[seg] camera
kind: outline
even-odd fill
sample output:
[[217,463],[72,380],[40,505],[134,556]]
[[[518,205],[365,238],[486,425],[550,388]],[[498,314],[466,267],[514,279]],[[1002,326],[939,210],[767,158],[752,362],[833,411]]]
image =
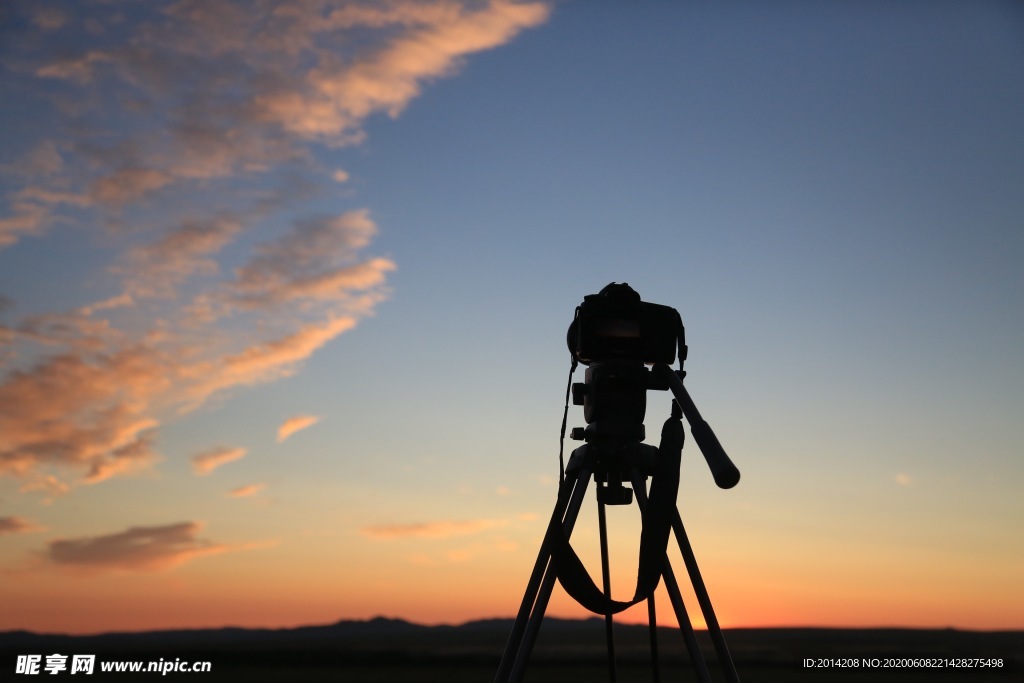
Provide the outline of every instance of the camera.
[[575,318],[568,329],[567,344],[575,359],[586,365],[596,362],[613,360],[638,361],[644,364],[663,363],[670,366],[676,359],[677,340],[680,360],[686,360],[684,330],[679,313],[672,307],[640,301],[640,295],[626,283],[611,283],[595,294],[585,296],[582,304],[577,307]]
[[587,295],[578,307],[567,334],[567,343],[575,361],[588,365],[584,384],[572,384],[573,404],[583,406],[587,430],[573,430],[572,438],[593,442],[599,440],[643,440],[647,389],[665,390],[669,386],[644,366],[658,364],[670,365],[675,361],[678,343],[679,359],[685,360],[684,330],[679,313],[674,308],[642,301],[639,294],[625,283],[611,283],[597,294]]

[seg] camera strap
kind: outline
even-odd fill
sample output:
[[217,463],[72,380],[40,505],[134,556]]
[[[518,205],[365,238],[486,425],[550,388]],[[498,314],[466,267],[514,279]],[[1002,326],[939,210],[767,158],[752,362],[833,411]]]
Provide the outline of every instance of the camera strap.
[[613,600],[598,588],[567,538],[560,520],[553,518],[548,526],[547,539],[557,577],[564,590],[581,605],[595,614],[606,615],[619,613],[650,597],[659,584],[667,558],[667,546],[677,498],[682,448],[685,434],[678,405],[673,401],[673,414],[663,425],[658,456],[653,473],[650,493],[646,508],[641,514],[642,528],[639,552],[637,583],[633,599],[627,602]]
[[559,447],[559,485],[563,486],[565,478],[564,445],[565,435],[567,428],[567,421],[573,374],[578,366],[578,361],[573,354],[567,382],[563,418],[561,425]]

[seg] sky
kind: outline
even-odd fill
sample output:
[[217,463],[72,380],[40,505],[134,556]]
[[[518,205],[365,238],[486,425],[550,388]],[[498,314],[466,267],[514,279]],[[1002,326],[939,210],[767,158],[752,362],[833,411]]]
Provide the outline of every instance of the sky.
[[[386,616],[439,625],[515,614],[558,492],[558,439],[569,359],[564,336],[578,303],[610,282],[628,282],[647,301],[677,307],[688,330],[687,388],[743,475],[738,487],[719,490],[691,439],[684,448],[678,504],[722,626],[898,626],[1024,629],[1024,191],[1024,8],[1013,2],[604,2],[521,0],[165,2],[13,0],[0,7],[0,581],[0,628],[73,633],[224,626],[283,627]],[[633,506],[609,509],[613,597],[627,599],[635,581],[640,514]],[[588,497],[572,540],[593,575],[599,575],[595,505]],[[655,442],[671,405],[666,393],[650,392],[646,430]],[[557,588],[548,615],[583,618],[586,612]],[[582,409],[570,406],[569,427],[583,425]],[[659,593],[659,617],[667,624],[670,603]],[[645,622],[642,606],[620,618]]]

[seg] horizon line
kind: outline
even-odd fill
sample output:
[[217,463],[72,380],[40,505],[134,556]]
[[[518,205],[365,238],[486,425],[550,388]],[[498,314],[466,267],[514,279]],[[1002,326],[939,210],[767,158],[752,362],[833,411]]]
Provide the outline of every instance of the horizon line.
[[[243,626],[228,624],[217,626],[189,626],[131,630],[85,631],[81,632],[61,631],[38,631],[25,628],[15,628],[0,631],[0,638],[14,634],[28,634],[44,637],[91,637],[213,631],[294,631],[304,629],[329,628],[344,624],[368,624],[374,622],[399,622],[410,626],[426,628],[459,628],[484,622],[515,621],[515,616],[476,618],[457,623],[423,623],[400,617],[377,615],[369,618],[353,619],[339,619],[331,622],[303,624],[290,626]],[[983,633],[1024,633],[1024,626],[1013,628],[978,628],[954,626],[911,626],[889,625],[857,626],[829,625],[762,625],[758,626],[722,626],[723,631],[793,630],[836,631],[943,631]],[[544,621],[576,622],[604,621],[600,614],[583,617],[544,616]],[[648,623],[641,621],[616,621],[615,625],[647,627]],[[676,625],[658,623],[658,628],[673,630],[680,628]],[[694,632],[707,632],[708,628],[693,626]]]

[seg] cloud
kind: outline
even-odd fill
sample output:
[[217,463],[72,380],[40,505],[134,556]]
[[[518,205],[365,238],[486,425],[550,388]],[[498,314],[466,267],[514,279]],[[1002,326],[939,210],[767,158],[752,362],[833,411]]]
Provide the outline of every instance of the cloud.
[[97,312],[129,306],[135,303],[131,295],[126,293],[123,293],[82,307],[77,311],[83,318],[87,318]]
[[[31,148],[21,162],[21,169],[27,176],[50,176],[57,173],[64,167],[64,161],[62,153],[55,142],[51,140],[44,140]],[[12,172],[17,172],[17,168],[12,168],[5,169]]]
[[36,532],[44,530],[43,528],[28,520],[17,516],[9,516],[7,517],[0,517],[0,535],[27,533]]
[[257,483],[239,487],[234,489],[229,492],[229,495],[233,497],[247,497],[252,496],[260,492],[266,488],[266,484],[262,483]]
[[279,426],[277,434],[277,442],[282,442],[296,432],[308,428],[319,421],[319,417],[305,415],[307,416],[296,416],[289,418]]
[[47,225],[49,217],[49,211],[39,204],[20,201],[12,203],[9,215],[0,218],[0,249],[16,243],[22,236],[37,235],[43,232]]
[[[74,468],[83,471],[82,483],[97,483],[110,477],[143,469],[160,459],[153,446],[154,431],[162,423],[157,414],[168,407],[183,413],[198,407],[214,395],[235,387],[271,381],[294,373],[312,353],[356,324],[356,317],[344,317],[306,324],[280,338],[254,342],[238,350],[217,354],[198,344],[190,348],[176,338],[153,334],[119,349],[118,333],[107,334],[103,325],[86,336],[88,318],[72,316],[58,319],[38,320],[9,331],[13,336],[41,344],[72,347],[57,356],[47,357],[26,369],[11,371],[0,384],[0,473],[32,479],[51,474],[44,469],[50,467]],[[89,308],[116,308],[127,300],[110,299]]]
[[68,20],[68,15],[55,8],[49,7],[32,7],[31,21],[42,29],[47,30],[55,30],[65,25]]
[[423,538],[440,539],[456,536],[471,535],[507,525],[503,520],[481,519],[475,520],[454,521],[450,520],[419,523],[381,525],[362,527],[361,532],[368,537],[382,539],[409,538]]
[[[338,150],[364,140],[366,120],[378,114],[397,116],[431,81],[453,75],[471,55],[500,46],[548,18],[549,4],[525,0],[235,1],[180,1],[125,14],[120,3],[61,4],[60,10],[20,5],[19,39],[4,47],[3,66],[14,75],[4,96],[25,99],[48,125],[22,127],[42,132],[11,147],[18,160],[4,164],[0,201],[0,271],[20,241],[46,235],[45,251],[96,246],[80,262],[108,261],[60,289],[76,299],[60,309],[43,299],[55,270],[40,267],[36,280],[19,283],[34,308],[0,327],[0,474],[22,478],[21,490],[51,495],[150,467],[159,460],[157,430],[233,390],[294,375],[315,352],[371,315],[389,297],[388,278],[397,266],[390,257],[372,251],[379,229],[367,207],[339,205],[337,184],[350,180]],[[331,197],[332,212],[307,208],[326,195]]]
[[[54,60],[36,69],[36,75],[43,78],[49,78],[61,80],[70,80],[82,84],[91,82],[95,64],[112,61],[112,56],[98,51],[89,51],[79,56]],[[60,27],[52,24],[40,26],[45,30],[49,30]]]
[[212,257],[233,239],[243,228],[238,220],[227,216],[215,216],[201,219],[190,217],[185,219],[154,242],[134,247],[128,251],[123,261],[115,270],[125,276],[126,295],[135,298],[151,296],[172,297],[178,285],[196,275],[209,275],[218,273],[218,264]]
[[[545,22],[550,12],[547,3],[518,1],[388,0],[370,3],[325,0],[209,3],[183,0],[135,24],[127,23],[116,4],[69,8],[59,16],[35,13],[38,39],[20,41],[19,64],[36,63],[32,72],[40,81],[79,87],[83,92],[81,111],[64,104],[81,121],[88,114],[117,121],[119,141],[73,145],[93,178],[83,183],[86,173],[69,174],[63,184],[80,183],[79,193],[95,203],[115,208],[196,179],[223,178],[267,170],[275,165],[311,159],[310,141],[336,147],[358,143],[365,138],[364,121],[377,112],[397,116],[432,80],[456,74],[467,56],[504,45],[522,31]],[[88,20],[98,31],[74,33],[74,48],[61,47],[60,37]]]
[[184,409],[188,410],[200,405],[215,393],[231,387],[269,381],[292,374],[300,363],[329,341],[355,326],[356,320],[348,316],[319,323],[312,323],[285,337],[264,343],[255,344],[237,353],[224,356],[213,362],[198,365],[190,369],[190,373],[198,374],[189,390],[193,401]]
[[27,371],[13,371],[0,386],[0,474],[29,474],[40,465],[55,464],[75,465],[87,470],[86,481],[96,483],[115,473],[131,470],[155,460],[148,432],[159,423],[145,413],[149,397],[163,389],[167,381],[165,360],[142,348],[127,348],[108,354],[97,354],[88,361],[78,354],[68,353],[49,358]]
[[19,487],[19,492],[23,493],[34,492],[40,492],[47,494],[47,498],[43,499],[43,503],[51,503],[54,498],[64,495],[69,492],[71,488],[67,483],[63,482],[53,475],[33,474]]
[[311,70],[298,88],[268,89],[255,99],[261,117],[299,136],[343,144],[361,140],[361,122],[372,113],[385,112],[394,117],[419,93],[423,82],[455,73],[466,55],[496,47],[508,41],[522,30],[543,23],[549,14],[547,6],[540,2],[524,3],[494,0],[480,5],[446,2],[423,3],[407,2],[385,3],[386,11],[377,11],[365,6],[342,8],[326,17],[319,13],[282,12],[313,35],[360,26],[405,28],[379,47],[347,60],[330,53],[320,53],[319,63]]
[[172,568],[200,556],[241,549],[241,547],[213,543],[196,537],[203,526],[197,522],[183,522],[164,526],[144,527],[133,527],[122,532],[101,536],[67,539],[59,539],[49,542],[46,554],[49,560],[58,566],[88,570],[154,571]]
[[246,448],[236,447],[218,447],[196,455],[191,458],[194,473],[200,476],[204,476],[209,474],[221,466],[230,462],[243,458],[247,452]]
[[119,168],[111,173],[96,180],[89,190],[90,197],[97,202],[104,204],[119,206],[165,186],[174,181],[174,176],[168,172],[152,168]]
[[364,291],[383,284],[387,272],[395,269],[395,263],[382,257],[357,262],[357,252],[369,243],[377,228],[366,210],[355,210],[336,216],[317,216],[298,221],[288,233],[276,241],[258,246],[256,256],[236,271],[236,279],[230,286],[231,293],[229,299],[233,304],[246,308],[271,306],[296,300],[317,301],[345,300],[353,291]]

